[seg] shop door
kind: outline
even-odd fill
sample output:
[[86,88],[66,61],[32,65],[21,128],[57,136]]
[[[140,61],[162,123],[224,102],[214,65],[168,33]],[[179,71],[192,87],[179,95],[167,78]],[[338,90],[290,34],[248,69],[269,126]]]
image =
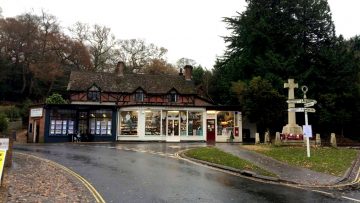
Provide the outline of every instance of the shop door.
[[179,119],[177,118],[168,118],[167,123],[167,139],[165,140],[172,142],[170,141],[174,141],[176,142],[180,141],[179,130]]
[[34,125],[33,134],[33,143],[38,143],[39,141],[39,133],[40,131],[39,120],[35,120],[34,124],[33,127]]
[[213,119],[208,119],[207,122],[207,142],[215,142],[215,120]]
[[88,123],[88,112],[79,112],[78,123],[78,133],[80,136],[80,140],[83,141],[88,141],[89,126]]

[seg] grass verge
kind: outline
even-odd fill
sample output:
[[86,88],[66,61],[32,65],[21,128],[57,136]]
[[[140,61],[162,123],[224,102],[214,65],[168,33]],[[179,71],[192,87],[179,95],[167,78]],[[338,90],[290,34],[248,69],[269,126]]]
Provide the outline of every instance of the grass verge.
[[342,176],[351,165],[353,160],[357,157],[358,151],[353,149],[341,148],[324,147],[320,148],[311,148],[311,155],[309,159],[307,156],[305,147],[287,146],[282,146],[278,147],[272,146],[261,146],[257,145],[253,146],[247,145],[249,146],[242,146],[245,148],[265,155],[294,166],[302,167],[310,169],[316,171],[336,176]]
[[213,147],[201,147],[203,148],[198,148],[189,150],[185,152],[185,155],[192,158],[201,160],[213,163],[230,167],[242,170],[247,170],[255,172],[260,175],[275,177],[277,177],[276,175],[265,170],[245,160],[243,160],[235,156],[225,152]]

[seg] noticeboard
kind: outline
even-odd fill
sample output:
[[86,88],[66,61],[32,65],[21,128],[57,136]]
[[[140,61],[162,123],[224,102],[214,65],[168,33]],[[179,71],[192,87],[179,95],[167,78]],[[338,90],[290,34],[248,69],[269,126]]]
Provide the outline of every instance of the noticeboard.
[[43,109],[41,108],[34,108],[30,110],[30,117],[42,117],[43,111]]

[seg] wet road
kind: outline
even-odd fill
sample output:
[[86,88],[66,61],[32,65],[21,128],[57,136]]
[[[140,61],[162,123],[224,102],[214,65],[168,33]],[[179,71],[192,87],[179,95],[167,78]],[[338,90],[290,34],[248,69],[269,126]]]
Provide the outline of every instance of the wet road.
[[345,199],[334,199],[323,194],[311,191],[283,186],[258,182],[218,171],[181,160],[176,157],[175,153],[181,149],[204,144],[194,143],[190,144],[184,143],[179,144],[165,143],[143,143],[139,144],[127,143],[117,144],[93,144],[89,145],[67,144],[15,145],[16,151],[35,155],[55,161],[69,168],[83,176],[94,186],[107,202],[337,202]]

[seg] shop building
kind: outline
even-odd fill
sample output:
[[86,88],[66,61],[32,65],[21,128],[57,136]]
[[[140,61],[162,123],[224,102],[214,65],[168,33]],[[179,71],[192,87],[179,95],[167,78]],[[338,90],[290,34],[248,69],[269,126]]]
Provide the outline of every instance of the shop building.
[[238,107],[218,106],[213,103],[196,88],[192,80],[192,66],[184,66],[184,74],[181,72],[177,75],[124,74],[124,64],[119,62],[114,73],[71,72],[68,88],[70,95],[70,104],[64,105],[46,105],[42,107],[43,112],[41,117],[30,117],[29,134],[34,122],[43,119],[43,126],[36,126],[44,129],[42,134],[38,132],[38,141],[51,142],[62,142],[73,141],[75,137],[80,136],[82,141],[164,141],[169,142],[192,141],[210,141],[225,142],[231,139],[236,142],[242,142],[242,119]]

